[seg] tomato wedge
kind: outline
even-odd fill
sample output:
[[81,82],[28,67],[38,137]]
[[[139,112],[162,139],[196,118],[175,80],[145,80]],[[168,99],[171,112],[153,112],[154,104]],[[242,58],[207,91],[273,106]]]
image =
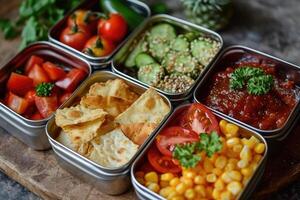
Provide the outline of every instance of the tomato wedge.
[[18,95],[23,96],[30,90],[33,88],[33,80],[30,78],[26,76],[19,74],[12,72],[14,73],[11,73],[10,77],[7,83],[7,89],[12,92]]
[[34,113],[30,118],[32,120],[39,120],[43,119],[42,115],[38,112]]
[[32,55],[29,60],[28,60],[26,65],[25,68],[25,73],[28,74],[32,67],[37,64],[38,65],[42,65],[44,61],[43,59],[37,56],[33,55]]
[[25,113],[29,105],[28,101],[25,99],[16,95],[11,92],[9,92],[7,97],[6,104],[7,106],[19,114],[21,114]]
[[42,66],[43,68],[47,73],[49,77],[52,81],[56,81],[61,79],[65,77],[66,75],[65,70],[60,67],[59,67],[53,63],[48,61],[44,63],[43,64]]
[[61,97],[60,95],[59,102],[61,104],[62,104],[67,100],[69,99],[72,94],[73,93],[64,93]]
[[169,172],[173,173],[177,173],[181,172],[181,168],[177,165],[174,164],[171,157],[162,155],[156,147],[156,145],[152,145],[150,149],[148,150],[147,157],[149,162],[153,168],[157,171],[161,173],[165,173]]
[[199,103],[193,103],[185,114],[180,121],[180,126],[192,130],[198,134],[203,133],[210,133],[213,131],[217,131],[215,132],[220,133],[218,122],[216,118],[212,112],[207,108],[203,105]]
[[156,141],[156,145],[158,149],[163,155],[167,156],[172,157],[172,152],[177,144],[183,144],[193,142],[195,142],[199,140],[199,138],[198,134],[193,131],[177,126],[172,126],[174,127],[170,127],[163,129],[163,131],[157,136]]
[[42,97],[36,96],[35,99],[35,104],[39,112],[43,118],[47,118],[48,117],[54,112],[55,112],[58,107],[57,95],[53,95],[49,97]]
[[33,104],[35,103],[35,99],[36,93],[34,90],[31,90],[27,92],[25,96],[25,98],[31,106]]
[[34,86],[35,86],[41,83],[47,82],[51,81],[50,80],[46,72],[45,71],[40,65],[36,64],[31,68],[31,69],[28,74],[28,78],[29,77],[33,79]]
[[72,69],[67,75],[64,79],[60,80],[55,83],[56,85],[57,86],[61,88],[66,90],[68,92],[73,92],[76,88],[79,83],[85,78],[86,74],[87,73],[80,69]]

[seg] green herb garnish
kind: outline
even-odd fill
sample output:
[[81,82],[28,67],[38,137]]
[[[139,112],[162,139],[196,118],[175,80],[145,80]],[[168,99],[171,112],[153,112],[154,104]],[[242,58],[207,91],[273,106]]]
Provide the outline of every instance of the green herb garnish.
[[183,167],[190,168],[194,167],[198,164],[201,159],[200,153],[203,151],[206,152],[207,156],[210,157],[215,153],[221,150],[222,148],[222,144],[218,135],[214,130],[211,134],[203,133],[200,134],[200,141],[182,145],[176,145],[176,146],[173,152],[173,157],[178,160]]
[[268,93],[272,88],[274,81],[273,82],[273,77],[270,75],[265,74],[265,73],[262,69],[253,67],[245,66],[238,68],[231,74],[230,81],[230,88],[234,90],[236,90],[243,89],[247,84],[247,90],[250,94],[257,95],[262,95]]
[[37,96],[44,97],[46,97],[51,96],[52,90],[54,86],[54,84],[52,83],[41,83],[37,85],[36,88],[36,92]]

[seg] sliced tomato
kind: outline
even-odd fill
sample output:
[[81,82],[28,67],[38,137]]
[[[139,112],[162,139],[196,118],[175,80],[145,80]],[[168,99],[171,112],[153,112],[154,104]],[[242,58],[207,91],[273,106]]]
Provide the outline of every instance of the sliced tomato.
[[50,79],[47,74],[46,72],[40,65],[36,64],[31,68],[31,69],[28,74],[28,78],[29,77],[33,79],[33,82],[34,86],[35,86],[41,83],[48,82],[50,81]]
[[33,66],[37,64],[38,65],[42,65],[44,61],[43,59],[35,55],[32,55],[29,60],[28,60],[26,65],[25,68],[25,73],[28,74],[28,73],[31,69]]
[[35,103],[35,98],[36,94],[35,90],[31,90],[27,92],[25,96],[25,98],[31,106],[32,105]]
[[74,68],[69,72],[65,78],[60,80],[55,83],[56,85],[57,86],[67,91],[68,92],[73,92],[81,81],[85,78],[86,74],[83,70]]
[[34,113],[30,118],[32,120],[39,120],[43,119],[43,116],[38,112]]
[[59,102],[61,104],[62,104],[67,100],[69,99],[72,94],[73,93],[66,92],[68,93],[64,93],[61,97],[60,95]]
[[47,118],[48,117],[54,112],[55,112],[58,107],[57,95],[53,95],[49,97],[42,97],[36,96],[35,99],[35,104],[39,112],[43,118]]
[[12,92],[18,95],[23,96],[30,90],[33,88],[33,80],[30,78],[24,75],[19,74],[12,72],[14,73],[11,73],[10,77],[7,83],[7,89]]
[[220,133],[218,122],[214,114],[207,108],[203,105],[199,103],[193,103],[189,108],[180,121],[180,125],[185,128],[192,130],[198,134],[203,133],[210,133],[213,131],[217,131],[215,132]]
[[43,64],[42,66],[43,68],[47,73],[49,77],[52,81],[56,81],[62,79],[66,76],[66,72],[60,67],[59,67],[53,63],[48,61],[44,63]]
[[19,114],[21,114],[25,113],[29,105],[28,101],[24,98],[20,97],[16,95],[11,92],[9,92],[6,100],[6,105],[13,110]]
[[173,126],[165,129],[157,136],[156,141],[156,145],[158,149],[163,155],[171,157],[176,144],[183,144],[193,142],[195,142],[199,140],[199,136],[193,131],[177,126]]
[[147,157],[149,162],[155,170],[161,173],[165,173],[169,172],[173,173],[177,173],[181,172],[181,168],[177,165],[174,164],[171,157],[162,155],[157,148],[156,145],[152,145],[150,149],[148,150]]

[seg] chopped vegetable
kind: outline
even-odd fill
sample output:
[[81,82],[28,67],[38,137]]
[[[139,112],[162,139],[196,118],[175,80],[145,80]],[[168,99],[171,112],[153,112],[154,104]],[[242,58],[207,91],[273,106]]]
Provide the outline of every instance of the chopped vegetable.
[[46,97],[51,96],[53,87],[54,87],[54,84],[52,83],[40,83],[40,84],[36,86],[36,92],[37,96],[42,97]]
[[274,81],[273,76],[271,75],[263,75],[261,76],[254,77],[250,79],[249,79],[247,87],[249,93],[254,95],[258,95],[267,94],[272,88]]

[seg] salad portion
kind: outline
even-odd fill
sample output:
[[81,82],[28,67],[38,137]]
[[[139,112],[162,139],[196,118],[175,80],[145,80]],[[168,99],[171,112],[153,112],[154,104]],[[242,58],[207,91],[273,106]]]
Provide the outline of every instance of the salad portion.
[[138,165],[134,175],[137,181],[145,187],[166,199],[220,199],[225,200],[238,198],[245,188],[263,159],[266,148],[265,143],[259,138],[234,124],[228,122],[224,120],[218,120],[203,104],[193,103],[178,117],[172,121],[159,133],[154,142],[150,147],[143,161]]

